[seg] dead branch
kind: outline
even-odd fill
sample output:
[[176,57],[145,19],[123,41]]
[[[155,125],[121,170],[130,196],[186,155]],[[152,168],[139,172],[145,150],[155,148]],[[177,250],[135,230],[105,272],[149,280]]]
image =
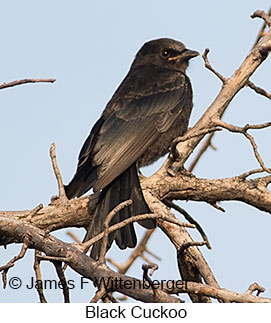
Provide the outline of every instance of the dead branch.
[[263,11],[259,10],[256,10],[251,16],[251,18],[262,18],[265,22],[266,25],[270,27],[271,27],[271,20],[269,16],[269,14],[267,14]]
[[[211,133],[207,139],[202,146],[200,150],[190,166],[188,170],[189,170],[191,173],[202,156],[209,146],[213,147],[212,146],[211,142],[213,137],[215,133]],[[202,56],[205,63],[205,67],[212,71],[222,82],[223,84],[226,83],[227,79],[222,75],[215,70],[211,65],[207,57],[210,50],[207,48]],[[247,85],[257,93],[262,95],[268,98],[269,99],[271,98],[271,94],[252,83],[249,79],[246,85]],[[265,21],[260,31],[252,48],[254,48],[258,43],[263,36],[265,36],[264,30],[266,26],[266,22]],[[268,16],[270,16],[271,14],[271,6],[268,12]]]
[[153,272],[158,269],[158,266],[155,264],[144,264],[142,265],[143,275],[143,280],[144,282],[147,281],[149,285],[152,289],[153,291],[153,295],[155,299],[158,293],[156,287],[155,289],[152,281],[148,274],[149,269],[151,270],[150,272],[150,276],[152,276]]
[[269,99],[271,99],[271,94],[269,93],[265,90],[255,85],[253,82],[249,81],[247,83],[248,88],[249,87],[257,93],[266,97]]
[[205,67],[215,74],[222,82],[224,84],[228,83],[227,82],[227,78],[226,78],[212,67],[208,59],[208,57],[207,57],[210,51],[210,49],[208,48],[206,48],[202,56],[203,59],[205,64]]
[[[210,203],[215,203],[219,201],[237,200],[242,201],[263,211],[270,213],[271,207],[271,192],[267,189],[267,185],[271,182],[271,176],[262,177],[251,180],[245,180],[249,175],[262,172],[260,169],[244,173],[239,176],[221,179],[201,179],[191,175],[191,173],[183,172],[177,176],[173,177],[169,176],[166,171],[164,173],[160,171],[148,178],[143,178],[141,182],[143,193],[146,192],[145,197],[149,205],[156,209],[160,214],[151,214],[147,217],[156,218],[161,217],[161,200],[166,198],[170,200],[176,199],[181,200],[203,201]],[[34,225],[39,228],[54,231],[62,228],[73,227],[88,227],[91,220],[91,214],[88,213],[88,201],[91,201],[95,206],[96,200],[92,200],[92,196],[70,200],[63,206],[53,203],[37,212],[34,216],[30,216],[31,211],[27,210],[23,211],[1,211],[0,216],[10,218]],[[1,236],[0,242],[1,246],[15,241],[7,237]],[[143,216],[138,217],[128,221],[136,221]]]
[[23,258],[25,255],[29,245],[29,239],[28,237],[24,237],[23,242],[22,240],[23,244],[20,253],[12,259],[5,265],[0,267],[0,273],[2,270],[2,276],[4,290],[6,288],[7,280],[7,273],[10,268],[14,266],[15,262]]
[[58,276],[62,287],[64,299],[65,304],[66,303],[70,303],[69,289],[67,283],[64,273],[64,271],[62,267],[62,263],[59,261],[52,261],[54,265]]
[[182,293],[184,292],[208,296],[217,299],[223,300],[224,302],[247,303],[271,303],[271,299],[270,298],[266,298],[255,296],[249,293],[239,293],[220,288],[215,287],[211,286],[207,286],[203,284],[191,282],[186,282],[181,288],[172,290],[173,293],[178,293],[176,292]]
[[170,201],[166,199],[164,199],[163,202],[164,203],[168,206],[174,209],[183,215],[188,222],[195,225],[196,228],[202,237],[208,249],[211,249],[211,246],[209,242],[208,238],[206,234],[198,222],[187,212],[184,209]]
[[28,78],[30,79],[25,79],[13,81],[12,82],[4,83],[0,85],[0,89],[8,88],[9,87],[13,87],[15,86],[24,84],[29,83],[40,83],[42,82],[53,83],[57,80],[56,79],[50,78]]
[[[68,259],[64,257],[52,256],[48,256],[40,254],[36,256],[39,260],[43,260],[53,262],[66,262],[67,260]],[[78,249],[80,249],[79,247]]]
[[[271,29],[269,28],[262,40],[252,49],[241,65],[229,79],[223,85],[222,89],[212,103],[193,128],[189,129],[185,136],[192,138],[183,142],[179,142],[177,148],[179,151],[178,155],[182,157],[172,164],[167,160],[162,167],[169,168],[171,169],[171,173],[177,173],[181,168],[182,170],[184,164],[204,136],[196,136],[197,133],[203,129],[205,129],[213,127],[212,120],[213,118],[220,119],[223,115],[229,104],[235,96],[248,82],[251,76],[267,57],[271,48]],[[259,16],[258,11],[254,15]]]
[[[158,220],[158,225],[162,231],[166,234],[173,244],[178,251],[182,245],[193,240],[185,228],[161,219]],[[188,249],[189,254],[195,261],[201,275],[206,283],[215,286],[219,286],[211,270],[199,249],[195,246]],[[148,204],[153,212],[160,212],[160,214],[164,214],[170,217],[175,217],[172,213],[169,208],[164,205],[157,196],[157,192],[153,191],[148,185],[143,192],[146,200]],[[186,280],[190,280],[191,277],[188,275]],[[184,277],[182,276],[182,277],[184,281]],[[168,176],[169,177],[172,179],[172,177]],[[146,178],[144,181],[148,179]]]
[[[142,179],[142,185],[144,192],[147,190],[152,192],[152,194],[157,196],[161,199],[178,200],[184,200],[201,201],[209,203],[215,203],[219,201],[228,201],[232,200],[241,201],[253,206],[262,211],[271,213],[271,193],[267,187],[271,182],[271,176],[267,176],[253,179],[254,180],[243,180],[237,176],[223,179],[203,179],[193,176],[189,173],[184,171],[183,172],[174,177],[165,175],[166,173],[159,172],[148,178]],[[148,197],[147,200],[149,204]]]
[[[42,278],[40,268],[40,260],[38,256],[42,255],[41,254],[41,252],[37,250],[35,250],[34,265],[34,270],[36,277],[36,281],[42,281]],[[37,284],[37,290],[39,297],[41,303],[47,303],[46,299],[44,295],[43,288],[42,284]]]
[[[102,277],[106,280],[112,280],[112,289],[142,302],[175,302],[179,303],[181,301],[176,297],[172,296],[160,289],[154,299],[152,290],[139,288],[141,281],[137,279],[117,273],[110,269],[106,266],[97,264],[92,258],[86,255],[76,247],[71,244],[65,243],[58,239],[48,234],[42,230],[18,220],[11,219],[7,217],[0,217],[0,233],[5,235],[10,234],[19,241],[23,243],[25,235],[30,236],[30,241],[29,248],[37,249],[43,252],[48,256],[65,258],[71,268],[81,275],[92,280],[100,281]],[[136,288],[125,288],[122,283],[124,280],[130,282],[130,286],[134,286]]]
[[67,231],[66,234],[72,238],[76,243],[81,243],[81,240],[77,237],[76,233],[75,235],[72,231]]
[[125,274],[135,261],[138,257],[143,257],[145,251],[149,253],[155,258],[159,260],[161,260],[160,258],[153,254],[149,252],[149,251],[146,246],[146,245],[150,238],[154,230],[147,230],[141,240],[136,247],[132,252],[129,258],[125,263],[121,264],[118,263],[114,260],[110,258],[107,258],[107,261],[113,265],[117,268],[119,273]]
[[249,129],[260,129],[264,128],[269,127],[271,126],[271,122],[263,123],[265,124],[255,125],[246,125],[244,128],[240,127],[229,124],[221,120],[217,119],[216,120],[212,120],[218,125],[232,132],[239,133],[243,134],[250,142],[254,152],[254,154],[258,162],[262,168],[262,169],[268,173],[270,173],[269,169],[266,167],[258,151],[258,149],[255,140],[252,135],[248,134],[247,131]]
[[208,134],[213,133],[217,131],[221,131],[222,129],[218,127],[210,127],[212,128],[200,130],[197,134],[187,135],[183,135],[185,136],[175,138],[172,142],[171,148],[170,149],[173,160],[179,159],[178,158],[178,150],[176,150],[176,147],[179,142],[183,142],[195,137],[197,137]]
[[64,186],[60,172],[60,171],[57,164],[55,151],[55,147],[56,147],[55,143],[52,143],[50,149],[50,155],[54,172],[55,175],[57,180],[59,192],[59,199],[63,202],[67,202],[68,199],[67,199]]
[[112,219],[119,211],[128,206],[132,204],[132,200],[129,200],[125,201],[116,206],[107,216],[104,223],[104,230],[103,235],[102,242],[99,259],[101,264],[104,263],[105,263],[105,256],[107,249],[108,240],[109,230],[109,225]]
[[[242,174],[238,176],[241,180],[243,180],[252,175],[260,173],[265,172],[265,170],[261,168],[258,169],[252,170],[251,170]],[[267,169],[270,171],[268,172],[271,172],[271,168]]]
[[197,154],[190,166],[188,167],[188,171],[191,172],[192,172],[202,156],[208,148],[209,146],[213,148],[214,149],[216,149],[212,144],[211,142],[215,133],[216,132],[214,132],[210,134],[203,144],[200,150]]
[[185,244],[183,244],[179,250],[179,252],[183,252],[190,247],[195,246],[203,246],[207,244],[207,242],[205,241],[200,242],[194,241],[190,241],[192,242],[188,242]]
[[104,283],[102,283],[102,287],[101,285],[100,289],[97,290],[94,296],[91,300],[90,303],[96,303],[101,299],[107,294],[107,291],[105,287],[104,288]]
[[[106,232],[99,235],[82,246],[86,247],[103,238],[105,244],[109,233],[129,223],[148,218],[156,218],[160,228],[167,235],[174,245],[177,251],[181,276],[191,282],[184,292],[194,295],[207,295],[196,299],[207,303],[213,297],[227,301],[240,301],[263,302],[271,300],[253,296],[249,293],[243,294],[233,294],[220,288],[211,270],[197,246],[203,244],[194,242],[184,227],[189,227],[189,224],[181,224],[160,200],[169,199],[203,201],[215,206],[218,201],[233,200],[242,201],[263,211],[271,213],[271,193],[267,187],[271,182],[271,175],[250,180],[245,179],[250,175],[257,173],[252,171],[232,178],[206,180],[197,178],[184,170],[180,171],[194,149],[207,133],[218,130],[222,127],[231,130],[240,130],[245,135],[252,145],[255,155],[262,169],[270,173],[270,169],[265,166],[258,152],[254,138],[246,132],[250,129],[262,129],[264,125],[248,125],[238,129],[221,121],[223,114],[234,97],[244,86],[253,84],[248,80],[258,67],[267,57],[271,48],[271,30],[268,30],[260,41],[252,50],[238,69],[231,78],[227,79],[213,69],[207,58],[208,50],[203,56],[206,66],[222,80],[223,86],[219,94],[195,126],[188,131],[183,138],[179,138],[176,147],[178,159],[172,162],[172,158],[168,159],[156,174],[148,178],[142,178],[141,184],[145,198],[153,213],[133,217],[113,226],[106,228]],[[58,181],[60,199],[56,199],[47,208],[39,208],[33,211],[11,212],[0,212],[0,243],[23,242],[26,236],[30,238],[28,247],[37,249],[45,253],[44,259],[65,261],[69,266],[85,277],[94,280],[99,277],[110,278],[123,278],[134,283],[135,279],[114,272],[105,266],[101,266],[85,255],[83,251],[74,245],[67,244],[49,235],[48,232],[64,227],[77,226],[87,227],[91,219],[89,214],[96,206],[97,196],[90,197],[68,201],[65,197],[65,191],[57,165],[53,145],[51,156],[55,173]],[[143,291],[138,288],[125,290],[117,282],[112,289],[141,301],[162,302],[180,302],[181,300],[160,290],[154,295],[153,291]],[[262,12],[256,11],[252,17],[262,17],[270,28],[270,19]],[[100,296],[109,301],[110,294]],[[60,205],[63,196],[66,205]],[[168,169],[175,176],[169,176]],[[43,231],[39,228],[47,229],[47,233]],[[207,285],[201,284],[203,280]]]
[[[264,35],[265,34],[264,31],[266,27],[266,23],[264,20],[264,22],[261,29],[260,30],[253,46],[254,47],[256,46],[259,41]],[[270,7],[267,14],[270,18],[271,15],[271,7]]]
[[[122,221],[109,227],[108,232],[109,233],[120,229],[130,223],[137,222],[147,219],[162,219],[171,223],[177,224],[179,226],[193,228],[195,228],[195,225],[187,223],[181,222],[177,219],[175,217],[164,215],[152,213],[150,214],[145,214],[133,216]],[[86,251],[90,248],[90,246],[104,237],[104,231],[96,236],[82,244],[83,249]]]
[[251,284],[246,292],[246,294],[251,294],[256,291],[257,292],[256,295],[257,296],[261,295],[259,294],[265,292],[265,288],[259,285],[259,284],[255,282]]

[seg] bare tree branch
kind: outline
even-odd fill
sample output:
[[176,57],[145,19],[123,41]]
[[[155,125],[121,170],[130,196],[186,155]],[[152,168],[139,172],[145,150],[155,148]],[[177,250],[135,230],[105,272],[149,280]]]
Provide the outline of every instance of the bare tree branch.
[[251,293],[239,293],[220,288],[215,287],[211,286],[205,286],[207,285],[191,282],[187,282],[187,284],[184,284],[182,288],[172,290],[173,293],[179,292],[180,293],[185,292],[203,295],[206,295],[213,298],[222,300],[226,302],[245,303],[271,303],[271,299],[269,298],[264,298],[252,295]]
[[24,84],[29,83],[45,83],[43,82],[49,83],[53,83],[57,80],[56,79],[50,78],[28,78],[30,79],[25,79],[13,81],[12,82],[4,83],[0,85],[0,89],[8,88],[9,87],[13,87],[15,86]]
[[253,82],[249,81],[247,82],[247,86],[254,90],[255,92],[268,98],[269,99],[271,99],[271,94],[269,93],[265,90],[255,85]]
[[[266,22],[264,21],[263,25],[260,31],[259,32],[254,44],[253,47],[255,47],[259,41],[264,35],[265,34],[264,31],[266,27]],[[271,7],[270,7],[267,14],[270,18],[271,15]]]
[[[173,223],[179,226],[192,228],[196,228],[194,224],[185,223],[180,221],[174,217],[161,214],[149,213],[151,214],[145,214],[133,216],[122,221],[109,227],[108,232],[109,233],[120,229],[130,223],[137,222],[147,219],[162,219],[171,223]],[[103,232],[82,244],[83,250],[87,251],[90,247],[92,245],[96,242],[103,238],[105,234],[105,232]]]
[[[40,269],[40,260],[38,256],[42,255],[41,254],[41,252],[37,250],[35,250],[35,254],[34,265],[34,269],[36,277],[36,281],[38,282],[42,282],[41,270]],[[37,283],[37,290],[39,297],[41,303],[47,303],[46,299],[44,295],[43,288],[42,284]]]
[[7,280],[7,273],[10,268],[14,266],[15,262],[23,258],[28,248],[29,244],[29,239],[28,237],[24,237],[23,241],[23,245],[19,254],[12,259],[5,265],[0,267],[0,273],[2,270],[2,277],[4,288],[6,288]]
[[263,11],[259,10],[256,10],[251,16],[251,18],[262,18],[265,22],[265,24],[269,27],[271,27],[271,20],[269,16],[269,14],[267,14]]
[[203,59],[205,64],[205,67],[215,74],[222,82],[224,84],[226,84],[228,80],[221,74],[212,67],[208,59],[208,57],[207,57],[210,51],[210,49],[208,48],[206,48],[202,56]]
[[185,162],[202,139],[204,136],[195,136],[199,131],[216,126],[212,123],[213,118],[221,118],[230,103],[235,96],[247,83],[250,77],[266,58],[268,55],[271,48],[271,29],[269,29],[263,38],[250,52],[241,65],[223,86],[221,90],[213,102],[195,125],[194,127],[190,129],[186,134],[187,137],[192,137],[188,141],[181,142],[176,146],[179,151],[179,156],[181,156],[178,161],[170,165],[169,161],[167,160],[162,167],[171,168],[171,172],[177,173],[183,166]]
[[109,225],[112,219],[119,211],[128,206],[132,204],[132,200],[129,200],[125,201],[116,206],[107,216],[104,223],[104,230],[103,235],[102,242],[99,259],[100,261],[100,263],[105,263],[105,256],[107,249],[108,240],[109,230]]
[[55,143],[52,143],[50,149],[50,155],[54,172],[57,180],[59,192],[59,198],[62,202],[66,202],[68,200],[66,196],[65,190],[61,176],[60,171],[57,164],[55,151],[55,147],[56,147]]
[[270,171],[265,165],[258,151],[258,149],[255,141],[253,137],[249,134],[247,132],[248,129],[260,129],[264,128],[269,127],[271,126],[271,122],[269,122],[259,125],[247,125],[243,128],[229,124],[221,120],[218,119],[214,121],[218,125],[232,132],[240,133],[244,135],[250,142],[254,152],[254,154],[262,169],[268,173],[270,173]]
[[[87,256],[77,247],[71,244],[65,243],[58,239],[46,233],[42,230],[18,220],[11,219],[4,216],[0,216],[0,234],[7,235],[11,235],[19,241],[23,242],[26,235],[30,237],[30,241],[29,248],[33,248],[43,252],[48,256],[59,257],[66,259],[66,263],[74,270],[81,275],[94,281],[101,281],[102,277],[106,281],[111,281],[112,285],[110,288],[112,291],[116,291],[133,298],[145,302],[170,302],[179,303],[181,300],[164,292],[163,290],[159,290],[155,298],[154,298],[152,290],[140,288],[142,282],[135,278],[116,273],[103,264],[99,265],[92,258]],[[134,288],[127,288],[121,283],[125,280],[130,282],[130,286]]]
[[[182,302],[179,298],[170,295],[168,290],[158,289],[142,290],[136,286],[132,289],[123,288],[118,280],[122,278],[134,284],[139,284],[140,280],[123,275],[121,271],[126,272],[131,264],[138,255],[145,259],[146,242],[142,242],[142,247],[138,254],[132,255],[131,260],[117,273],[108,268],[105,263],[105,252],[109,233],[133,222],[148,218],[156,218],[159,227],[168,237],[176,249],[179,269],[182,279],[188,281],[185,287],[175,289],[172,293],[188,293],[193,302],[211,302],[211,298],[215,298],[222,302],[270,302],[270,299],[260,297],[252,295],[255,290],[258,294],[264,291],[263,287],[253,283],[245,294],[236,293],[220,288],[212,271],[198,247],[208,244],[208,240],[202,229],[204,242],[195,242],[184,227],[195,228],[195,225],[180,222],[162,201],[183,200],[203,201],[219,209],[223,209],[217,206],[217,202],[230,200],[241,201],[263,211],[271,213],[271,193],[267,186],[271,183],[270,175],[247,180],[247,177],[263,172],[271,173],[269,168],[265,165],[259,153],[253,136],[247,133],[251,129],[261,129],[271,126],[270,122],[258,125],[247,125],[239,127],[223,122],[221,118],[234,96],[245,86],[249,86],[258,93],[270,98],[270,94],[253,84],[250,80],[251,76],[269,54],[271,47],[271,28],[265,34],[261,35],[262,39],[251,51],[239,68],[230,78],[226,78],[215,70],[211,65],[207,57],[209,50],[207,49],[203,55],[205,66],[215,74],[223,82],[222,89],[213,102],[194,127],[190,129],[183,137],[178,138],[173,142],[171,154],[159,171],[150,177],[141,179],[141,185],[145,199],[153,213],[135,216],[109,227],[110,220],[118,210],[113,210],[109,215],[105,224],[105,231],[84,244],[67,244],[49,235],[49,232],[62,228],[74,226],[87,228],[91,220],[91,216],[97,204],[98,194],[69,201],[66,197],[64,187],[56,161],[55,150],[55,145],[51,145],[50,154],[59,189],[59,198],[54,198],[49,206],[44,207],[40,205],[32,210],[12,212],[0,212],[0,244],[8,244],[14,242],[24,242],[23,247],[19,255],[0,268],[4,272],[3,279],[5,285],[7,270],[14,265],[15,261],[23,257],[28,247],[44,252],[42,256],[37,252],[35,259],[36,275],[40,277],[39,264],[40,259],[48,260],[54,262],[60,279],[65,286],[64,268],[58,262],[63,261],[78,273],[94,281],[102,278],[117,281],[110,287],[101,285],[92,301],[97,301],[101,299],[106,302],[116,302],[111,292],[118,291],[132,298],[146,302]],[[218,179],[204,179],[198,178],[186,171],[183,167],[190,155],[206,134],[211,133],[200,155],[210,144],[213,133],[222,129],[241,133],[249,140],[261,168],[256,170],[252,170],[235,177]],[[101,263],[97,263],[83,253],[90,245],[103,238],[103,247],[101,253]],[[26,79],[1,85],[0,89],[21,84],[35,82],[53,82],[53,79]],[[271,20],[265,12],[257,11],[251,17],[261,17],[270,28]],[[40,301],[46,301],[41,290],[39,290]],[[69,296],[66,289],[64,293],[65,301],[69,301]],[[148,277],[146,268],[145,276]]]

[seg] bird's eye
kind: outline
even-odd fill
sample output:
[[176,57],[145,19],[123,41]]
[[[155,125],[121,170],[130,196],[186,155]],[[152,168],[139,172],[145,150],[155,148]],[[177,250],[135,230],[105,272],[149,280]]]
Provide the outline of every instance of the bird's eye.
[[170,51],[168,49],[164,49],[161,53],[161,56],[164,58],[168,58],[170,55]]

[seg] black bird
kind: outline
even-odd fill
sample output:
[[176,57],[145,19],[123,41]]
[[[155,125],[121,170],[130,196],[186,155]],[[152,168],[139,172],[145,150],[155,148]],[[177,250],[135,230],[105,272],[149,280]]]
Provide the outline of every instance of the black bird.
[[[183,43],[167,38],[162,38],[146,42],[138,52],[127,75],[124,79],[107,105],[100,118],[93,127],[81,150],[76,173],[70,183],[65,187],[67,198],[79,197],[92,188],[96,192],[100,192],[97,206],[95,210],[92,222],[85,237],[85,241],[103,231],[103,223],[109,212],[120,203],[128,199],[132,199],[132,205],[123,209],[115,216],[110,224],[118,223],[131,216],[151,212],[143,197],[138,176],[138,167],[149,165],[168,152],[172,141],[176,137],[182,135],[186,132],[192,107],[192,90],[190,81],[185,73],[189,59],[199,55],[196,51],[186,49]],[[107,248],[109,249],[114,239],[120,249],[136,246],[136,236],[132,223],[110,234]],[[98,260],[101,243],[97,242],[92,249],[91,256]],[[155,220],[144,220],[140,224],[146,228],[153,228],[157,225]]]

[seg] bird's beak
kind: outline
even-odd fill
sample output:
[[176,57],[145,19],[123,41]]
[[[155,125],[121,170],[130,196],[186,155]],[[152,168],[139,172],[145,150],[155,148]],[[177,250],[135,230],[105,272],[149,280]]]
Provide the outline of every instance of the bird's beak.
[[175,61],[180,59],[184,60],[188,60],[192,58],[200,55],[199,52],[193,50],[187,49],[185,49],[181,54],[174,57],[170,57],[169,56],[168,61],[173,61],[173,60]]

